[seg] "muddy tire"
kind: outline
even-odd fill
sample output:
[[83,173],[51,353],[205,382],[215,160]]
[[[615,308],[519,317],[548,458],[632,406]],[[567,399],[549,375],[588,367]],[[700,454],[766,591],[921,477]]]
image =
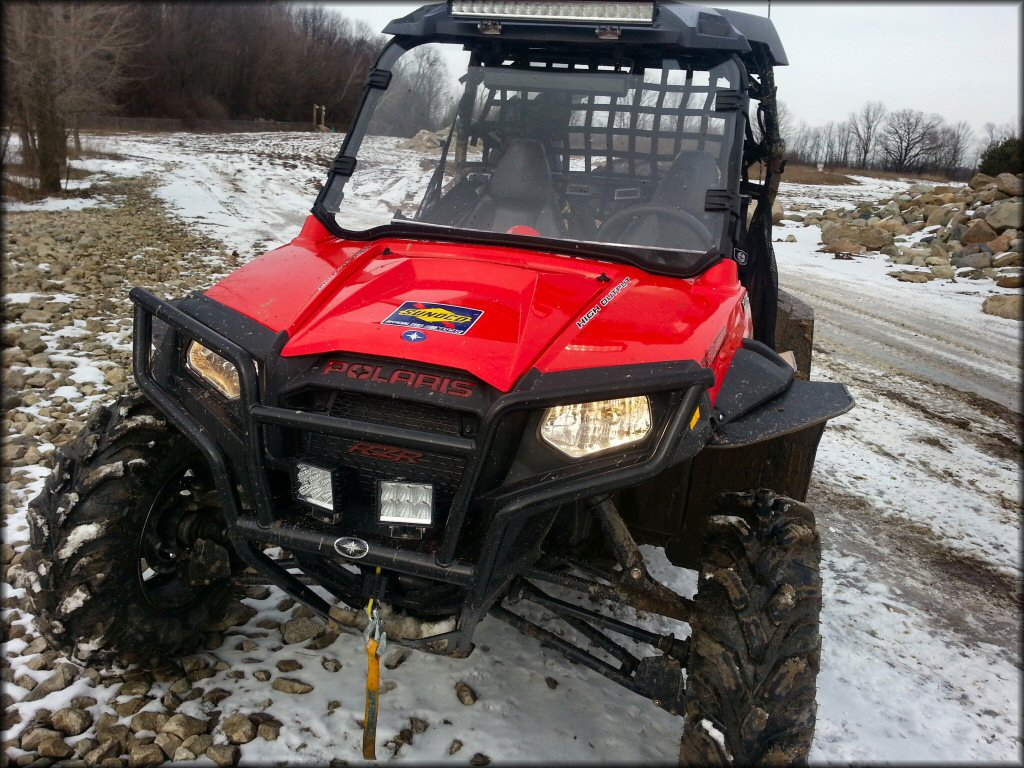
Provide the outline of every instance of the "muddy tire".
[[679,760],[686,765],[805,764],[814,732],[816,680],[820,656],[819,614],[821,609],[820,546],[812,511],[805,505],[763,489],[755,492],[727,494],[720,498],[715,514],[709,518],[693,619],[685,698],[685,724]]
[[55,468],[38,497],[29,506],[31,545],[26,556],[24,579],[39,630],[52,646],[81,660],[103,661],[116,656],[132,662],[186,652],[201,638],[205,629],[223,616],[230,594],[230,555],[221,543],[223,524],[215,504],[204,460],[189,440],[169,423],[147,400],[136,394],[93,412],[81,433],[58,453]]

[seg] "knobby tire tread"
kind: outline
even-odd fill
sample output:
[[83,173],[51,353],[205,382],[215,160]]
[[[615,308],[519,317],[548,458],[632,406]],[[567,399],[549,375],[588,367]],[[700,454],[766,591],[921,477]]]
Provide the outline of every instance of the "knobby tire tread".
[[692,624],[691,650],[687,670],[685,720],[680,760],[687,765],[805,764],[814,730],[816,681],[820,660],[819,616],[821,607],[820,546],[811,510],[803,504],[765,490],[723,495],[709,520]]
[[133,393],[108,406],[93,409],[81,433],[57,453],[54,470],[28,509],[31,544],[24,559],[27,593],[36,616],[35,624],[51,646],[83,661],[140,661],[185,653],[196,647],[206,628],[223,616],[232,593],[227,579],[213,583],[197,601],[178,609],[158,610],[146,602],[138,578],[138,541],[149,505],[174,467],[196,450],[189,440],[166,421],[160,412],[139,393]]

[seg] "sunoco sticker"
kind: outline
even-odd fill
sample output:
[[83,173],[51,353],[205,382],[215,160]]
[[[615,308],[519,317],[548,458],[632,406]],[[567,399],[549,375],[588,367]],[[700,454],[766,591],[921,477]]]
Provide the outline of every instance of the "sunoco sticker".
[[459,335],[466,334],[483,314],[482,310],[450,305],[422,302],[405,302],[394,312],[385,319],[381,324]]

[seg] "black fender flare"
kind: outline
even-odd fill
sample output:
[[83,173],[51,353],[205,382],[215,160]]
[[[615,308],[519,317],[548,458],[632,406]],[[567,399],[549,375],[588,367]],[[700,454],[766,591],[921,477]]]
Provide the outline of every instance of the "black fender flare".
[[735,356],[719,392],[713,417],[714,432],[708,443],[709,447],[736,447],[753,444],[806,429],[836,417],[850,410],[855,402],[844,384],[797,380],[792,366],[766,345],[747,338]]

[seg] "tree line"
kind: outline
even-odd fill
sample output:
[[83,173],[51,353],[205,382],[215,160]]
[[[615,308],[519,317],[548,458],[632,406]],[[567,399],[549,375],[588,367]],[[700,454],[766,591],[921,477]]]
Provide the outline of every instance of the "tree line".
[[[79,123],[87,116],[107,114],[178,119],[312,121],[313,105],[324,105],[327,125],[346,126],[357,108],[366,76],[387,39],[364,23],[322,6],[271,3],[108,3],[6,2],[3,15],[5,124],[20,137],[22,161],[37,175],[41,192],[59,191],[71,138],[77,140]],[[420,51],[397,72],[389,90],[403,94],[388,105],[408,136],[423,128],[438,128],[450,103],[438,101],[438,85],[448,82],[443,59],[434,51]]]
[[[21,158],[46,194],[58,191],[67,166],[69,142],[79,151],[78,128],[84,117],[103,114],[186,119],[312,121],[313,105],[324,105],[328,124],[346,127],[358,106],[364,78],[387,39],[360,22],[323,6],[276,3],[176,2],[126,3],[6,2],[3,17],[5,124],[20,137]],[[782,135],[791,161],[854,168],[879,168],[907,173],[937,172],[951,178],[968,174],[974,167],[979,153],[1015,139],[1019,157],[1020,126],[985,125],[985,136],[977,136],[964,121],[949,125],[940,116],[907,109],[891,111],[875,100],[843,120],[816,127],[796,124],[781,104]],[[453,104],[444,60],[431,45],[404,58],[378,111],[396,135],[410,136],[422,128],[434,130],[449,122]]]
[[981,135],[977,135],[967,122],[948,123],[939,115],[912,109],[889,110],[879,101],[866,102],[858,111],[851,112],[846,120],[813,127],[802,122],[796,127],[784,104],[780,112],[781,133],[787,148],[787,157],[792,161],[806,164],[858,169],[878,169],[910,174],[933,173],[952,179],[968,177],[978,165],[979,158],[1006,142],[1020,141],[1022,126],[985,124]]

